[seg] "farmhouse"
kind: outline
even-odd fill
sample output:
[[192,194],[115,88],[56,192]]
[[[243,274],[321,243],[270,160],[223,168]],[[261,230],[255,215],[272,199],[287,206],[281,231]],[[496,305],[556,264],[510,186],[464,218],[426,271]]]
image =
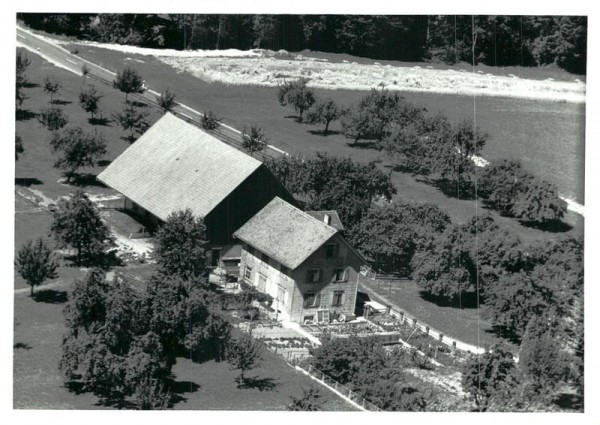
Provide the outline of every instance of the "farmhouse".
[[189,208],[195,216],[203,217],[207,228],[207,235],[212,247],[212,264],[217,265],[222,250],[230,253],[233,242],[232,233],[268,204],[276,195],[294,204],[293,197],[261,162],[213,137],[199,128],[167,112],[134,143],[109,165],[98,177],[100,181],[124,195],[124,209],[143,222],[154,226],[165,221],[172,212]]
[[353,314],[356,300],[359,269],[364,260],[348,243],[336,228],[327,223],[327,216],[323,214],[325,220],[320,220],[294,206],[277,196],[238,230],[234,233],[234,237],[242,241],[242,247],[240,265],[240,279],[271,295],[274,299],[273,306],[283,319],[299,322],[311,321],[324,322]]

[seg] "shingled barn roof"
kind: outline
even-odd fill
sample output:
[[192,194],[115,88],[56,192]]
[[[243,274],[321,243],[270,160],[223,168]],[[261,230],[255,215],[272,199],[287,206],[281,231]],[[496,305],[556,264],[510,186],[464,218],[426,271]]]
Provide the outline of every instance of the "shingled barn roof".
[[205,216],[209,213],[260,166],[261,162],[220,141],[202,130],[167,112],[134,143],[117,158],[98,176],[98,180],[118,191],[164,222],[172,211],[190,208],[196,216]]
[[234,233],[235,237],[247,243],[290,269],[295,269],[334,235],[337,230],[286,202],[279,197],[275,198],[238,230]]

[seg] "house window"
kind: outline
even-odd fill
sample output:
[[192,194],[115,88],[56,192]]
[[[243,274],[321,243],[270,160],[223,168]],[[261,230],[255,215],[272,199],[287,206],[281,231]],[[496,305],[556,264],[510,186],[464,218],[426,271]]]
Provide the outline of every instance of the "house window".
[[334,291],[333,296],[332,306],[334,306],[338,307],[343,305],[343,299],[344,291]]
[[261,255],[261,261],[268,265],[269,263],[269,256],[263,253]]
[[320,279],[320,270],[318,269],[311,269],[307,271],[307,276],[306,283],[319,283]]
[[259,273],[258,290],[262,292],[265,292],[266,290],[266,283],[267,279],[266,276],[263,275]]
[[305,294],[304,295],[304,308],[306,308],[317,307],[320,303],[320,294],[316,294],[315,292],[309,292]]
[[326,244],[325,247],[325,257],[327,258],[331,258],[335,256],[337,252],[337,244]]
[[341,282],[346,281],[346,269],[344,268],[338,268],[334,270],[334,282]]
[[252,282],[252,268],[248,266],[245,266],[244,277],[247,280],[251,282]]

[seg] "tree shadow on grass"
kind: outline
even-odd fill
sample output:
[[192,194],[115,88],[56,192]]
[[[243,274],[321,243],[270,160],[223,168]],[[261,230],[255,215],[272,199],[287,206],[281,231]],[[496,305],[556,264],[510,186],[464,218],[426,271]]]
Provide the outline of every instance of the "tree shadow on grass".
[[50,289],[45,289],[34,293],[33,298],[36,302],[40,302],[52,304],[62,304],[68,301],[68,296],[66,291],[61,291]]
[[16,111],[16,115],[15,116],[17,121],[25,121],[30,120],[36,117],[37,113],[31,111],[26,109],[21,109]]
[[137,107],[148,107],[148,104],[144,103],[145,102],[140,102],[133,100],[132,99],[129,103],[134,106]]
[[486,332],[506,340],[518,346],[520,345],[521,339],[511,331],[506,328],[507,327],[501,326],[492,326],[492,328],[484,331]]
[[260,378],[256,376],[254,377],[246,377],[242,380],[237,380],[238,384],[238,388],[243,389],[257,389],[260,391],[271,391],[279,384],[275,382],[273,378]]
[[82,173],[80,174],[76,174],[71,181],[72,185],[81,187],[92,186],[102,188],[107,188],[103,183],[96,179],[96,175],[88,173]]
[[100,118],[96,117],[94,118],[89,118],[88,121],[91,125],[95,125],[106,126],[110,127],[110,124],[108,124],[112,121],[107,118],[103,117]]
[[33,88],[40,87],[40,85],[36,83],[29,82],[25,82],[23,85],[23,87],[28,88]]
[[107,160],[103,159],[105,160],[100,160],[96,162],[96,165],[101,167],[105,167],[111,164],[112,161],[111,160]]
[[313,135],[319,135],[325,137],[333,135],[337,135],[341,133],[338,131],[328,130],[326,134],[324,130],[307,130],[307,132]]
[[20,342],[19,342],[15,344],[14,344],[13,348],[15,349],[19,349],[30,350],[32,347],[28,344]]
[[201,386],[195,382],[187,381],[173,381],[169,383],[168,388],[171,392],[170,406],[188,400],[183,394],[197,392]]
[[460,309],[477,309],[477,298],[475,292],[466,292],[462,293],[460,297],[458,296],[451,299],[430,294],[426,291],[419,291],[419,294],[422,299],[429,302],[441,307],[450,307]]
[[573,229],[573,226],[560,220],[547,220],[546,222],[528,221],[519,221],[523,226],[540,230],[552,233],[562,233],[567,232]]
[[364,141],[360,140],[356,142],[352,141],[353,142],[347,142],[346,145],[351,148],[360,149],[370,149],[379,150],[378,145],[376,141]]
[[40,185],[44,182],[36,178],[15,178],[15,185],[19,186],[28,187],[32,186],[33,185]]
[[58,99],[54,99],[52,102],[52,104],[59,105],[65,105],[73,103],[71,102],[73,101],[69,101]]

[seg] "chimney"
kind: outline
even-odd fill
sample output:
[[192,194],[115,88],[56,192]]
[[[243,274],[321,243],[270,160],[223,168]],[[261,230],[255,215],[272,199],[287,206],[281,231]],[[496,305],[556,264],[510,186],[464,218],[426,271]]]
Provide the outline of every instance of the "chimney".
[[329,214],[325,213],[324,218],[323,220],[325,224],[330,225],[331,221],[331,216]]

